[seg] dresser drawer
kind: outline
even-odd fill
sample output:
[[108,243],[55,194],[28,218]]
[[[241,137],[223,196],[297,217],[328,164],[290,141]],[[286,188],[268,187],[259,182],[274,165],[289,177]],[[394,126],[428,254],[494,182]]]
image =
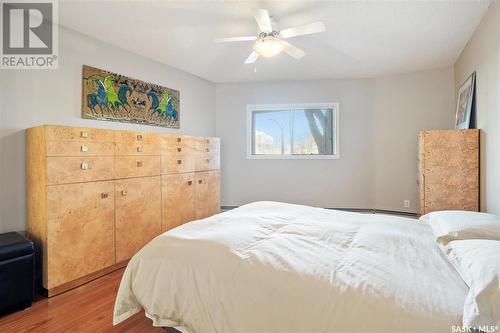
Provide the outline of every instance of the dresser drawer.
[[207,144],[207,151],[210,152],[215,152],[220,153],[220,139],[218,138],[209,138],[209,142]]
[[115,146],[113,142],[107,142],[85,141],[80,142],[72,141],[47,141],[46,150],[47,156],[113,156],[114,154]]
[[116,142],[115,153],[117,155],[160,155],[160,148],[159,144],[148,143],[136,142]]
[[162,174],[171,174],[193,172],[194,170],[194,154],[183,154],[171,153],[169,154],[162,154],[161,156]]
[[160,156],[117,156],[115,159],[115,174],[116,178],[129,178],[136,177],[153,176],[160,175]]
[[48,125],[46,128],[46,136],[47,140],[68,141],[91,141],[110,142],[114,142],[114,131],[110,130],[99,129],[91,128],[71,127],[63,126],[57,126]]
[[220,140],[221,139],[217,138],[197,137],[195,141],[196,141],[195,145],[195,149],[197,152],[212,153],[216,153],[220,152]]
[[159,145],[160,141],[160,137],[159,134],[141,132],[125,131],[115,131],[115,141],[118,143],[132,143],[155,144]]
[[161,150],[162,154],[177,153],[183,154],[195,151],[195,138],[190,136],[178,136],[169,135],[161,137]]
[[47,157],[47,181],[49,186],[50,185],[72,183],[105,180],[109,180],[114,178],[114,157]]
[[216,170],[220,169],[220,155],[217,153],[198,153],[197,155],[196,153],[195,164],[195,171],[203,171]]

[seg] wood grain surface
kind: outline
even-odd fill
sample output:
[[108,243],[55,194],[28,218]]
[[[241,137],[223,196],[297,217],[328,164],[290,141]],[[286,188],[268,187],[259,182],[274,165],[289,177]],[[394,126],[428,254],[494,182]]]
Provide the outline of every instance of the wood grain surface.
[[419,175],[421,214],[439,210],[461,210],[478,211],[479,207],[479,130],[475,129],[468,130],[446,130],[424,131],[420,133],[419,162]]
[[122,332],[145,333],[155,333],[176,332],[152,326],[151,320],[145,317],[143,312],[137,314],[113,328],[112,318],[114,303],[123,271],[121,269],[84,285],[51,298],[38,298],[31,308],[0,317],[0,332],[4,333],[55,333],[68,332],[75,333],[79,332],[90,333],[107,332],[105,333]]
[[115,214],[116,236],[116,262],[130,259],[134,254],[155,237],[161,233],[161,178],[159,176],[130,179],[116,180],[115,187]]

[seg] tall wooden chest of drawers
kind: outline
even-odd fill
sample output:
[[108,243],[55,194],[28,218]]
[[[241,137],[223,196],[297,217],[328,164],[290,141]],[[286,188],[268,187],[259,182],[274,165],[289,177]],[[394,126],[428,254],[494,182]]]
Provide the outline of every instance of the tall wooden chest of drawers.
[[479,207],[479,130],[475,129],[468,130],[444,130],[422,131],[419,136],[418,173],[418,178],[420,197],[420,213],[424,214],[439,210],[461,210],[478,211]]
[[43,286],[51,296],[81,284],[123,266],[141,248],[159,234],[184,223],[216,214],[220,209],[220,143],[218,138],[211,138],[150,133],[48,125],[27,129],[27,207],[28,231],[41,250]]

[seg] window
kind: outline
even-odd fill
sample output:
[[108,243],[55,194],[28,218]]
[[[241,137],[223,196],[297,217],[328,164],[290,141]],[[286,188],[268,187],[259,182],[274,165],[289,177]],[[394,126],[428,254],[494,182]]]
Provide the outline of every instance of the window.
[[320,158],[324,159],[338,158],[338,103],[328,104],[257,105],[247,105],[248,121],[247,158],[273,159],[293,159]]

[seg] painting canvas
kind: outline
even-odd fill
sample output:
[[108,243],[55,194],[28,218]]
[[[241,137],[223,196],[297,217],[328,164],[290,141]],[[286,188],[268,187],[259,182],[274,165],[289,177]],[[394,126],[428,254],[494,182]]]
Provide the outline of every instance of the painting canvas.
[[475,72],[463,83],[458,92],[458,97],[456,115],[455,125],[455,129],[467,129],[469,128],[471,116],[475,82]]
[[142,81],[88,66],[83,66],[82,112],[82,117],[88,119],[128,122],[174,128],[180,128],[180,95],[179,91],[155,84]]

